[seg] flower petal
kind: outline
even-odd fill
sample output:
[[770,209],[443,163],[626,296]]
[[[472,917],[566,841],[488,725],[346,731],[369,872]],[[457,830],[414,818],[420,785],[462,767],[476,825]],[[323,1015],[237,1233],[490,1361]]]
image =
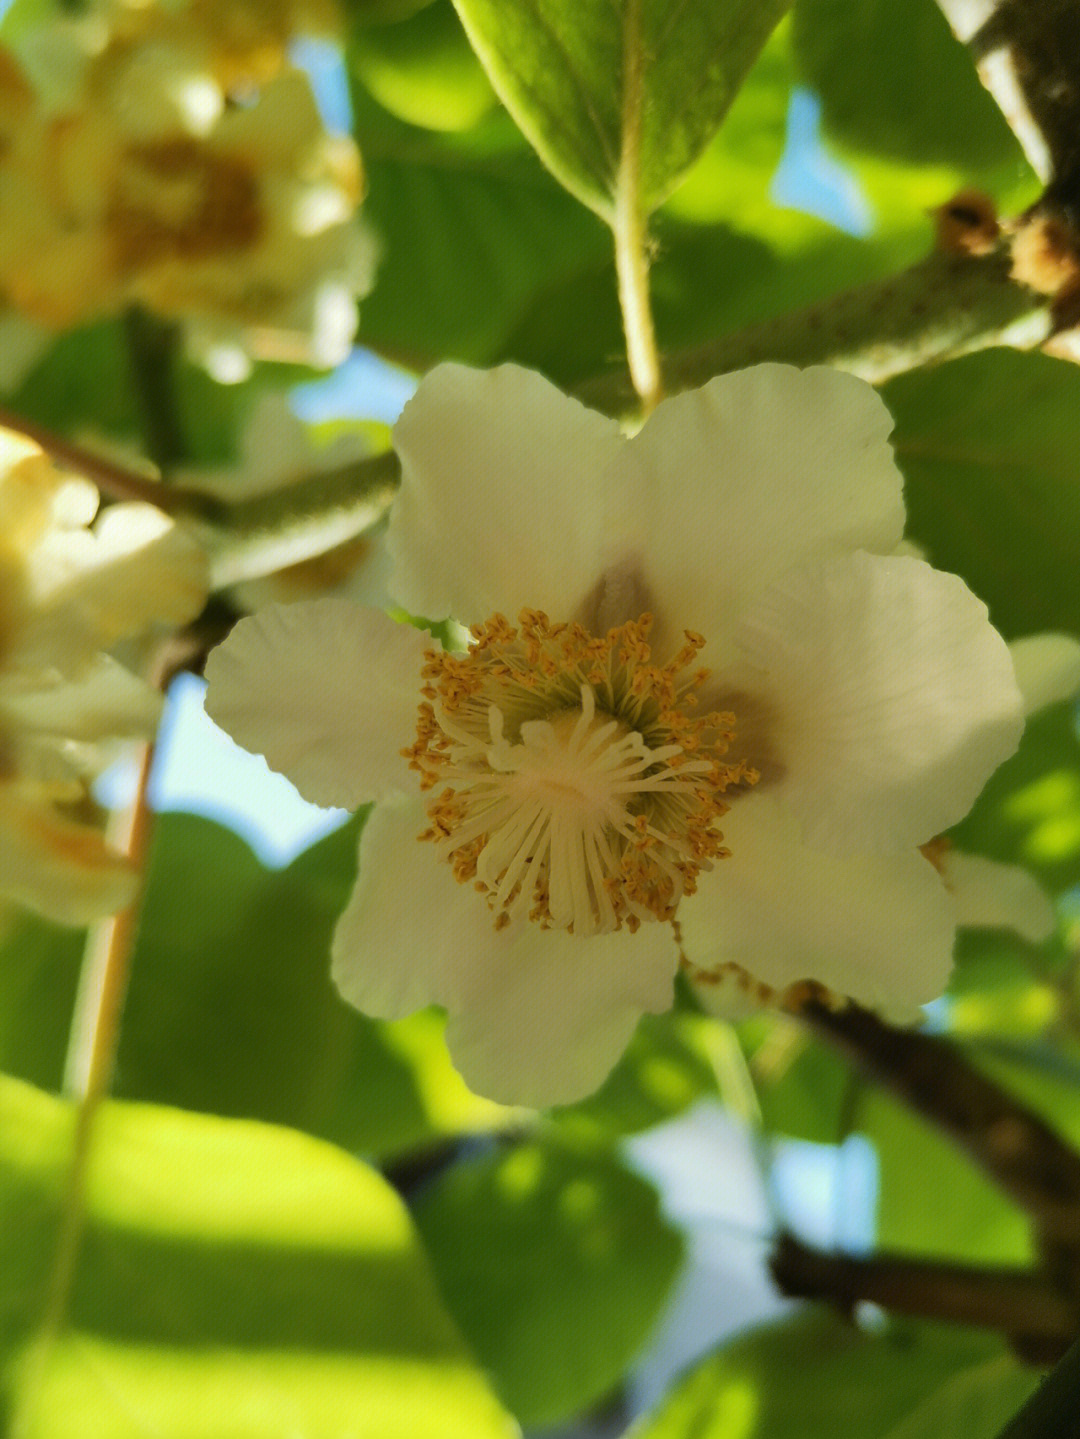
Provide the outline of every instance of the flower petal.
[[0,894],[60,923],[81,926],[119,910],[133,898],[138,876],[127,859],[108,848],[98,830],[63,818],[47,801],[37,803],[17,793],[12,785],[0,785]]
[[904,523],[902,481],[887,440],[894,421],[872,387],[845,372],[819,367],[803,370],[781,364],[765,364],[713,379],[703,387],[662,402],[630,445],[645,482],[636,507],[647,582],[680,625],[700,629],[709,639],[718,638],[758,591],[796,564],[861,548],[886,553],[900,542]]
[[207,713],[243,747],[264,755],[271,768],[287,775],[303,796],[316,804],[349,808],[413,789],[412,778],[400,751],[414,739],[424,650],[432,645],[431,635],[343,599],[330,597],[306,603],[273,606],[240,621],[207,661]]
[[1052,902],[1029,871],[1019,866],[996,862],[982,856],[966,854],[948,848],[938,859],[944,881],[955,902],[958,925],[970,927],[1011,929],[1031,943],[1040,943],[1048,939],[1057,927]]
[[751,794],[736,801],[722,823],[731,854],[699,879],[698,893],[679,906],[684,951],[691,966],[704,971],[733,963],[776,991],[811,979],[863,1004],[904,1015],[943,992],[951,967],[955,917],[952,903],[934,867],[915,850],[898,855],[839,857],[808,847],[800,837],[799,826],[770,795]]
[[107,647],[123,636],[137,634],[154,623],[182,624],[200,613],[208,593],[208,562],[204,551],[193,538],[150,504],[126,503],[112,506],[101,515],[94,530],[58,532],[46,538],[34,558],[34,565],[45,585],[42,608],[45,616],[84,633],[95,647]]
[[1071,636],[1053,633],[1043,633],[1013,641],[1009,646],[1019,687],[1023,697],[1025,713],[1029,715],[1050,705],[1072,697],[1080,690],[1080,643]]
[[593,1092],[604,1080],[625,1049],[643,1012],[659,1013],[671,1007],[677,952],[668,926],[645,924],[635,935],[625,931],[585,938],[528,924],[504,935],[493,933],[485,964],[472,967],[468,991],[448,1020],[447,1041],[453,1061],[473,1091],[501,1102],[540,1108],[573,1102]]
[[622,1053],[641,1014],[670,1008],[677,952],[668,926],[646,925],[638,932],[582,938],[526,923],[498,932],[485,902],[470,886],[458,884],[430,844],[416,840],[427,821],[419,801],[377,808],[364,826],[358,883],[334,934],[332,976],[344,998],[365,1013],[391,1020],[435,1002],[450,1010],[447,1038],[456,1065],[475,1092],[506,1102],[539,1107],[576,1100],[597,1087]]
[[332,946],[332,978],[346,1002],[376,1018],[396,1019],[433,1003],[448,1004],[460,997],[459,970],[472,963],[494,935],[493,920],[482,898],[469,886],[459,884],[432,844],[417,839],[429,822],[420,800],[377,806],[367,820],[361,836],[358,881],[335,930]]
[[21,739],[28,736],[58,743],[73,741],[92,744],[112,739],[153,734],[163,706],[162,694],[107,655],[97,653],[77,680],[41,685],[21,692],[13,686],[0,686],[0,714]]
[[583,407],[533,372],[508,364],[484,373],[453,364],[440,364],[426,376],[394,428],[394,443],[402,463],[402,486],[391,513],[388,542],[394,565],[391,591],[410,611],[436,620],[451,615],[471,623],[501,611],[513,621],[522,607],[543,608],[554,620],[569,618],[599,576],[601,551],[609,528],[604,474],[625,444],[615,422]]
[[736,632],[736,641],[758,673],[757,694],[773,714],[771,744],[783,770],[773,789],[804,823],[806,842],[843,852],[908,851],[948,828],[967,812],[991,772],[1016,749],[1023,726],[1022,704],[1007,646],[988,621],[986,608],[959,579],[911,558],[858,554],[792,573],[762,596]]

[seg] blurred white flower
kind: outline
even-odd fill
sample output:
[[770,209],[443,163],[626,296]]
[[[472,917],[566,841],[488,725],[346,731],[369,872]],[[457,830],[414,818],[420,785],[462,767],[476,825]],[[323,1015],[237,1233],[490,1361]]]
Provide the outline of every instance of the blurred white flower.
[[1008,649],[963,581],[895,551],[905,523],[901,480],[886,440],[893,422],[873,389],[843,372],[765,364],[663,402],[633,439],[531,373],[509,365],[486,374],[447,364],[430,373],[394,430],[404,478],[390,518],[391,592],[411,613],[474,623],[468,653],[437,652],[423,633],[340,599],[272,609],[241,622],[208,663],[210,714],[320,805],[380,802],[363,831],[359,882],[334,936],[334,977],[344,996],[363,1011],[390,1018],[435,1001],[449,1009],[448,1044],[466,1080],[504,1101],[550,1105],[595,1088],[618,1057],[642,1012],[667,1008],[680,958],[695,973],[745,972],[775,993],[809,979],[866,1003],[905,1013],[942,991],[951,966],[955,905],[920,847],[964,816],[991,771],[1017,747],[1024,708]]
[[[6,219],[0,238],[0,288],[8,305],[45,327],[63,328],[137,304],[187,325],[189,348],[230,378],[243,377],[236,355],[324,365],[336,364],[348,354],[357,323],[356,297],[369,287],[376,249],[356,214],[363,188],[360,158],[352,140],[324,129],[307,76],[283,62],[256,63],[240,104],[230,104],[243,45],[224,64],[216,9],[195,4],[185,13],[122,4],[113,8],[111,30],[102,15],[60,29],[52,44],[27,50],[30,69],[0,48],[0,204]],[[255,29],[259,6],[238,6],[234,16],[258,53]],[[266,24],[281,29],[297,7],[281,4]]]
[[118,504],[104,511],[92,529],[99,496],[88,481],[61,474],[33,442],[0,430],[0,897],[66,923],[81,924],[122,906],[134,882],[125,860],[108,849],[87,803],[87,781],[112,759],[117,742],[153,733],[162,697],[104,652],[117,641],[143,632],[154,623],[180,624],[197,615],[206,598],[206,561],[199,547],[149,504]]

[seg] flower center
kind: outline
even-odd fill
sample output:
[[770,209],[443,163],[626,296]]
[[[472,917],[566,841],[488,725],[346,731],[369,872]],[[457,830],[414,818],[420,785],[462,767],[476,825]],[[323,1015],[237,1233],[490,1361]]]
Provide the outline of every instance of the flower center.
[[716,821],[728,809],[721,796],[730,785],[758,778],[744,762],[732,766],[721,762],[734,736],[734,716],[728,713],[691,714],[708,671],[692,666],[705,640],[686,630],[685,643],[664,665],[654,663],[648,639],[652,618],[648,613],[597,638],[578,624],[554,624],[540,611],[523,610],[515,628],[501,614],[474,628],[467,654],[426,651],[416,742],[402,752],[421,776],[421,789],[438,791],[427,806],[431,827],[418,837],[442,847],[456,877],[483,893],[500,929],[518,915],[580,935],[638,928],[642,920],[672,921],[682,896],[695,892],[697,875],[726,853]]

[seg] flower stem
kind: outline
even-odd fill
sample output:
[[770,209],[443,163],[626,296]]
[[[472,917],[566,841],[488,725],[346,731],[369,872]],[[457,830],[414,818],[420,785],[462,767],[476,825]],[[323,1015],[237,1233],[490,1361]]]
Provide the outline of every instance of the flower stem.
[[[47,1365],[65,1323],[85,1226],[87,1182],[97,1116],[111,1082],[141,898],[141,890],[129,906],[90,931],[76,1002],[63,1088],[77,1099],[71,1158],[62,1202],[57,1239],[41,1324],[32,1349],[18,1407],[11,1426],[11,1439],[19,1439],[28,1431]],[[153,743],[144,745],[135,800],[122,820],[122,833],[113,832],[113,841],[129,858],[144,881],[152,824],[146,792],[154,754]]]
[[625,0],[624,23],[621,147],[612,223],[619,294],[631,380],[647,415],[662,397],[660,365],[650,304],[648,238],[641,191],[641,143],[644,94],[642,64],[640,0]]

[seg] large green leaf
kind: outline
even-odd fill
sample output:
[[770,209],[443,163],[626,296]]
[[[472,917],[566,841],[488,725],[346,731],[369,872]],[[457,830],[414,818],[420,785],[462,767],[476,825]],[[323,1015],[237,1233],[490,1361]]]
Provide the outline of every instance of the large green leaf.
[[1029,1225],[1024,1215],[953,1145],[928,1124],[878,1089],[868,1088],[860,1093],[853,1126],[873,1141],[879,1161],[878,1242],[883,1249],[976,1264],[1022,1264],[1032,1259]]
[[1040,1375],[1006,1355],[963,1371],[949,1380],[919,1405],[912,1414],[888,1432],[884,1439],[939,1439],[945,1435],[961,1436],[965,1439],[997,1439],[1002,1426],[1027,1399],[1040,1382]]
[[970,814],[951,834],[957,846],[1031,868],[1053,893],[1080,883],[1080,743],[1072,704],[1067,701],[1029,719],[1017,754],[1004,764],[991,778]]
[[[825,1312],[812,1311],[741,1337],[691,1370],[652,1416],[630,1430],[634,1439],[838,1439],[876,1439],[957,1370],[1001,1351],[998,1340],[966,1331],[897,1325],[882,1333],[865,1333]],[[939,1433],[965,1436],[967,1431],[942,1429]]]
[[719,6],[702,0],[577,0],[454,0],[465,27],[502,100],[552,172],[579,199],[610,221],[619,185],[625,133],[640,124],[638,160],[640,207],[648,213],[665,198],[717,129],[755,57],[791,0],[738,0]]
[[424,1013],[389,1024],[367,1019],[344,1005],[329,981],[329,938],[355,878],[357,825],[352,824],[313,847],[282,872],[266,871],[237,835],[195,816],[168,815],[158,825],[118,1059],[117,1080],[119,1095],[239,1117],[253,1117],[303,1128],[353,1150],[382,1157],[396,1155],[446,1136],[489,1128],[508,1113],[469,1092],[450,1064],[438,1015]]
[[489,82],[467,40],[449,0],[434,0],[402,23],[368,27],[354,31],[349,44],[350,67],[372,96],[390,113],[412,125],[450,131],[469,129],[498,103]]
[[84,932],[61,927],[25,913],[16,920],[0,948],[0,1072],[11,1073],[46,1088],[58,1088],[62,1076],[85,941]]
[[65,1322],[53,1336],[39,1332],[64,1196],[74,1119],[71,1107],[7,1078],[0,1083],[0,1405],[9,1420],[18,1413],[22,1439],[143,1439],[150,1433],[177,1439],[334,1439],[383,1439],[391,1433],[418,1439],[489,1439],[514,1433],[442,1308],[406,1213],[389,1186],[365,1166],[327,1145],[289,1131],[145,1106],[111,1104],[100,1112],[96,1126],[85,1228]]
[[897,377],[884,388],[884,397],[897,422],[893,440],[905,477],[911,536],[926,547],[935,566],[958,571],[989,606],[993,622],[1008,638],[1042,629],[1066,629],[1080,634],[1080,587],[1076,583],[1076,556],[1080,548],[1080,486],[1076,481],[1076,458],[1080,453],[1080,369],[1035,353],[996,349]]
[[364,208],[365,219],[379,236],[381,251],[375,286],[362,305],[361,338],[365,345],[420,370],[448,357],[475,364],[489,364],[503,353],[507,335],[545,290],[610,256],[610,239],[602,225],[569,197],[547,176],[502,110],[461,134],[441,134],[396,120],[371,99],[356,76],[361,62],[352,68],[356,137],[363,153],[369,186]]
[[578,1151],[538,1140],[453,1167],[421,1195],[416,1216],[446,1302],[505,1400],[524,1424],[550,1424],[603,1397],[620,1379],[647,1336],[677,1270],[681,1254],[680,1240],[661,1218],[654,1190],[603,1152]]
[[955,39],[934,0],[797,0],[793,15],[795,49],[804,80],[821,96],[829,132],[860,149],[918,163],[948,162],[974,170],[984,166],[1021,160],[1019,148],[993,101],[981,85],[970,56]]

